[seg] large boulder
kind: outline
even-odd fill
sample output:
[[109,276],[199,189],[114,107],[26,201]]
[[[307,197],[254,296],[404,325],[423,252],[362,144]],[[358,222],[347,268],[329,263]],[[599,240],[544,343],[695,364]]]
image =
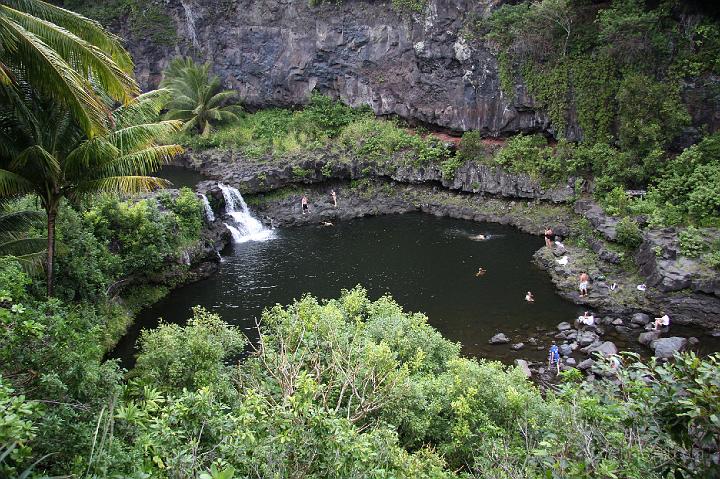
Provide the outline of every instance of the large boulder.
[[557,325],[557,329],[560,331],[564,331],[572,329],[572,325],[568,322],[562,322]]
[[494,345],[501,344],[506,344],[510,342],[510,339],[503,333],[499,333],[495,335],[489,340],[489,343]]
[[583,331],[578,334],[577,343],[581,346],[587,346],[593,343],[599,339],[599,336],[595,333],[591,331]]
[[588,351],[588,353],[598,353],[604,356],[609,356],[617,354],[618,350],[616,346],[613,342],[609,341],[605,341],[599,345],[591,348]]
[[562,356],[568,356],[572,354],[573,350],[570,344],[564,343],[559,346],[559,351]]
[[644,325],[648,324],[651,320],[650,316],[644,313],[637,313],[632,316],[631,321],[633,324]]
[[643,345],[648,346],[654,341],[660,338],[661,334],[661,331],[656,331],[648,331],[640,334],[638,338],[638,342]]
[[674,353],[684,350],[687,345],[687,339],[680,337],[670,337],[666,338],[661,338],[651,342],[650,345],[654,352],[655,357],[660,358],[668,359],[673,357]]

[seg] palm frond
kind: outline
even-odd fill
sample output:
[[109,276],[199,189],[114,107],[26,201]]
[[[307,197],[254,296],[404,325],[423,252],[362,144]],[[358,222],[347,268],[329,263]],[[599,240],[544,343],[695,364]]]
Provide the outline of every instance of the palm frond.
[[33,192],[34,186],[32,182],[20,175],[11,171],[0,169],[0,197],[16,197],[16,196]]
[[61,167],[57,159],[40,145],[33,145],[22,151],[9,165],[9,169],[13,171],[22,171],[25,178],[36,178],[42,181],[51,180],[58,180],[61,173]]
[[38,211],[23,210],[0,214],[0,234],[4,233],[8,234],[16,232],[23,232],[34,226],[40,226],[45,218],[45,214]]
[[207,105],[208,108],[214,108],[222,105],[228,101],[237,97],[237,92],[233,90],[224,90],[212,96],[208,102]]
[[169,163],[173,157],[182,152],[183,148],[178,145],[164,145],[162,146],[152,146],[120,157],[110,162],[101,169],[96,172],[93,176],[98,179],[128,175],[147,175],[156,171],[162,166]]
[[0,256],[20,256],[39,253],[46,249],[47,242],[47,238],[33,237],[35,238],[0,238]]
[[13,35],[13,39],[17,48],[17,57],[22,58],[22,65],[25,69],[27,77],[32,84],[62,103],[66,104],[86,133],[91,136],[104,131],[109,114],[107,107],[93,94],[91,84],[81,76],[51,48],[35,35],[7,17],[0,15],[0,25]]
[[77,192],[81,194],[86,193],[104,192],[111,193],[123,193],[123,194],[144,192],[167,187],[171,185],[170,181],[160,178],[145,176],[112,176],[84,182],[77,184]]
[[123,48],[120,38],[108,32],[97,22],[76,13],[39,0],[4,0],[3,2],[12,8],[29,14],[41,19],[55,24],[73,33],[87,42],[107,53],[114,62],[125,72],[129,74],[133,72],[134,66],[130,54]]
[[5,6],[0,6],[0,12],[40,38],[47,45],[58,53],[65,61],[86,78],[92,78],[92,82],[97,82],[112,99],[125,103],[133,96],[139,93],[139,88],[132,76],[124,71],[109,57],[102,50],[65,29],[55,24]]
[[144,148],[155,142],[160,138],[166,138],[173,133],[178,132],[182,126],[182,121],[171,120],[154,123],[129,126],[125,128],[112,132],[107,138],[119,151],[121,155],[125,155],[139,149]]
[[161,111],[167,104],[171,97],[171,92],[166,89],[159,89],[144,93],[136,97],[129,103],[119,108],[112,114],[117,128],[123,128],[127,126],[153,122],[157,120]]
[[63,162],[64,172],[66,179],[71,180],[81,179],[88,171],[92,171],[106,162],[120,155],[119,150],[105,137],[98,136],[83,142],[69,153]]

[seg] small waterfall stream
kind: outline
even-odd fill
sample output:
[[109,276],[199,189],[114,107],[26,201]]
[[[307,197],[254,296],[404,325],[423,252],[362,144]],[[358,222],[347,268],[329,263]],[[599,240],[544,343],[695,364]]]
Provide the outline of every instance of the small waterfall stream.
[[208,199],[207,196],[201,193],[198,193],[200,197],[203,204],[204,208],[205,217],[208,223],[211,223],[215,221],[215,216],[213,212]]
[[196,32],[195,27],[195,18],[194,13],[190,4],[183,0],[181,0],[181,4],[184,10],[186,18],[186,26],[191,40],[194,47],[199,48],[200,46],[198,41]]
[[274,236],[273,230],[265,228],[260,221],[253,217],[239,191],[235,188],[219,183],[218,186],[222,191],[225,202],[226,213],[232,221],[224,223],[232,235],[234,243],[243,243],[249,241],[263,241],[270,239]]

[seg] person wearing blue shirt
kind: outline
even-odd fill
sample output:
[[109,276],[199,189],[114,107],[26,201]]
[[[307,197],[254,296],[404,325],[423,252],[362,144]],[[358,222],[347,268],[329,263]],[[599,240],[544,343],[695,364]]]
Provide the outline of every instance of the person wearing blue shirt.
[[560,359],[559,348],[554,342],[549,349],[549,357],[548,359],[550,367],[555,363],[557,370],[558,375],[560,371]]

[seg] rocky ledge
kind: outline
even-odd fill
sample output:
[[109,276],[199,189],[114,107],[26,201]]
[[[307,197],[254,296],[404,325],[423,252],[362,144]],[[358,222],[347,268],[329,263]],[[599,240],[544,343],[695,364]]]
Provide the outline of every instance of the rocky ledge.
[[386,179],[409,184],[436,184],[450,190],[508,198],[541,200],[556,203],[572,201],[575,196],[574,181],[570,180],[564,184],[548,186],[524,174],[512,174],[500,168],[469,161],[457,168],[451,178],[444,175],[441,167],[436,164],[417,165],[417,162],[404,160],[398,156],[382,163],[360,159],[347,152],[334,152],[327,150],[319,150],[301,155],[284,158],[280,161],[269,159],[253,160],[231,150],[210,149],[190,152],[177,160],[183,166],[194,169],[209,177],[221,180],[236,187],[245,195],[272,191],[293,184],[316,184],[336,180],[354,180],[369,177]]

